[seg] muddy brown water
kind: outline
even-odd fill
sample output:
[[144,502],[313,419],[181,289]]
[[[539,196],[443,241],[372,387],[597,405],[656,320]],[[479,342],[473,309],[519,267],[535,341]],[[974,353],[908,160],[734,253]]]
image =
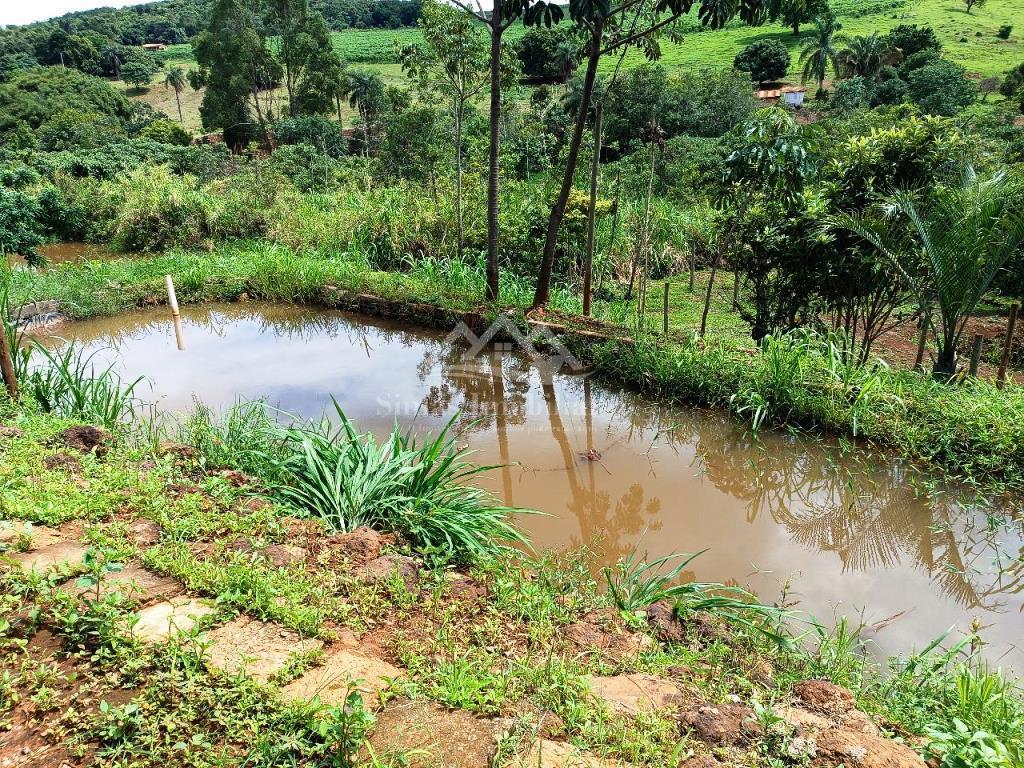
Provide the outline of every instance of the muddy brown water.
[[637,547],[651,556],[708,550],[691,565],[693,578],[744,585],[768,602],[782,601],[831,625],[839,615],[870,625],[865,633],[887,654],[921,647],[952,626],[951,640],[979,624],[991,661],[1024,672],[1024,545],[1020,526],[1001,508],[985,507],[889,458],[834,442],[764,430],[757,440],[724,413],[669,406],[589,376],[560,374],[549,378],[523,354],[491,347],[465,360],[465,347],[445,341],[445,333],[344,313],[293,307],[238,304],[183,308],[186,351],[178,351],[166,308],[65,325],[54,332],[97,351],[97,360],[115,362],[125,377],[147,376],[143,394],[165,413],[187,412],[195,398],[221,409],[240,399],[265,398],[288,413],[317,418],[335,397],[356,425],[382,435],[396,422],[424,431],[437,428],[459,410],[464,414],[464,438],[479,463],[509,465],[484,476],[482,483],[509,505],[540,510],[546,515],[520,518],[538,549],[591,546],[607,564]]
[[[50,267],[65,264],[76,264],[88,261],[104,261],[125,258],[125,255],[111,250],[107,246],[80,242],[66,242],[40,246],[36,249]],[[7,258],[10,266],[23,268],[28,266],[26,260],[20,256],[11,255]]]

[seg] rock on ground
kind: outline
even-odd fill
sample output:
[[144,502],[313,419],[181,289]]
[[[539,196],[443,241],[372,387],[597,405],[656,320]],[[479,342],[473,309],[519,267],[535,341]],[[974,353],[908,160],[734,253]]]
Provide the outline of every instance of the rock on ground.
[[396,574],[405,582],[407,586],[411,586],[418,579],[419,569],[415,561],[411,557],[396,555],[387,555],[372,560],[355,571],[356,576],[365,583],[375,585],[393,578]]
[[[160,599],[165,600],[175,596],[183,591],[183,587],[177,580],[151,572],[137,565],[130,565],[120,570],[107,573],[100,579],[99,592],[101,598],[115,591],[121,592],[127,598],[142,603],[146,603]],[[77,596],[94,594],[95,586],[80,586],[77,579],[71,579],[60,586],[63,590]]]
[[411,768],[491,768],[497,749],[497,740],[505,725],[503,720],[479,718],[464,710],[449,710],[437,703],[401,701],[392,703],[379,716],[368,743],[378,761],[388,765],[388,760],[407,753],[407,761],[401,764]]
[[816,754],[814,765],[832,768],[915,768],[924,768],[925,762],[917,753],[902,743],[865,733],[857,733],[845,729],[835,728],[823,732],[815,737]]
[[210,666],[232,674],[242,671],[259,681],[266,682],[276,673],[284,669],[293,657],[319,649],[324,644],[320,640],[300,637],[297,633],[277,625],[263,622],[244,615],[208,633],[210,644],[207,653],[207,660]]
[[26,571],[34,570],[40,572],[54,570],[66,565],[76,566],[82,563],[88,547],[77,541],[60,541],[30,551],[11,555],[9,559]]
[[281,689],[282,696],[288,701],[318,697],[323,704],[333,706],[344,703],[351,688],[355,687],[359,691],[367,705],[374,709],[379,702],[379,694],[389,685],[390,681],[402,676],[402,670],[386,662],[344,649],[332,654],[325,659],[323,665],[311,669]]
[[620,761],[602,758],[581,750],[570,744],[540,739],[533,743],[527,751],[506,764],[506,768],[630,768],[630,764]]
[[165,641],[173,634],[189,632],[201,618],[214,612],[215,608],[203,601],[180,596],[172,600],[157,603],[136,613],[136,622],[132,629],[132,634],[142,642],[153,643]]
[[807,680],[794,684],[793,689],[794,696],[806,706],[811,709],[831,713],[838,713],[847,712],[855,706],[855,695],[847,689],[824,680]]
[[612,712],[629,716],[635,716],[643,712],[648,712],[680,706],[684,701],[681,692],[676,683],[647,674],[623,674],[610,677],[595,676],[588,678],[588,682],[592,695],[607,705]]
[[704,704],[684,712],[681,719],[683,723],[692,729],[701,740],[713,746],[731,746],[744,743],[759,733],[760,729],[754,719],[754,713],[751,708],[737,704],[724,704],[714,705]]

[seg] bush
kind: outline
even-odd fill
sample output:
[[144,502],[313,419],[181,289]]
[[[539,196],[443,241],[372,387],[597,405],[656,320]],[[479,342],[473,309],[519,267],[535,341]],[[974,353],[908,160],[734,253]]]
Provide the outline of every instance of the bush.
[[1009,71],[1004,79],[1000,88],[1000,93],[1008,99],[1011,99],[1024,89],[1024,63],[1022,63]]
[[179,146],[188,146],[191,142],[191,134],[177,123],[167,119],[158,119],[143,128],[139,135],[144,139],[149,139],[164,144]]
[[916,69],[908,76],[910,98],[925,113],[944,116],[953,116],[974,102],[977,97],[977,87],[967,76],[966,70],[961,66],[945,60]]
[[900,50],[905,58],[923,51],[932,50],[937,51],[941,49],[941,45],[934,30],[929,26],[922,26],[902,24],[892,29],[886,37],[888,42],[891,46]]
[[348,140],[345,136],[341,124],[322,116],[314,115],[283,118],[273,123],[272,130],[275,141],[280,145],[306,144],[316,148],[320,152],[333,157],[341,157],[347,154]]
[[892,79],[884,80],[871,89],[870,96],[870,105],[874,107],[886,105],[897,105],[908,101],[909,91],[908,83],[897,77]]
[[1013,25],[1004,25],[1000,27],[997,33],[997,37],[1004,40],[1008,40],[1012,33],[1013,29]]
[[95,213],[103,223],[104,233],[118,248],[128,251],[155,251],[174,246],[197,246],[206,238],[208,231],[207,213],[203,194],[198,189],[194,178],[174,176],[166,166],[140,167],[101,186],[99,206]]
[[130,101],[106,81],[71,69],[64,70],[59,67],[40,67],[16,72],[6,83],[0,84],[0,135],[14,131],[20,123],[26,123],[30,129],[37,129],[51,117],[59,112],[72,109],[85,113],[98,113],[122,123],[130,118],[132,109]]
[[39,221],[40,209],[38,203],[30,196],[22,192],[0,187],[0,257],[9,254],[14,254],[31,257],[35,254],[35,249],[42,241],[41,225]]
[[526,77],[563,82],[569,74],[569,63],[560,57],[560,51],[575,50],[577,46],[573,46],[573,36],[567,27],[556,26],[551,28],[539,27],[530,28],[518,43],[517,53],[521,63],[523,73]]
[[830,109],[837,112],[850,112],[868,105],[868,91],[867,84],[864,78],[858,76],[839,82],[835,85],[830,103]]
[[116,141],[124,136],[122,125],[113,117],[93,111],[87,111],[71,108],[59,112],[50,117],[38,130],[38,140],[43,149],[49,151],[59,151],[83,149],[91,149]]
[[749,73],[752,80],[758,83],[776,81],[784,77],[788,71],[791,61],[791,57],[785,45],[777,40],[761,40],[743,49],[734,61],[734,68],[739,71]]

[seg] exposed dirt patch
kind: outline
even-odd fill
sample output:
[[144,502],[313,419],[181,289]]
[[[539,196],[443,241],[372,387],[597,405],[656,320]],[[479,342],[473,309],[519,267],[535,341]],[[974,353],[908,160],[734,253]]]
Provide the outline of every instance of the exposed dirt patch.
[[658,640],[667,643],[683,643],[686,636],[685,627],[676,615],[674,606],[670,601],[662,600],[649,606],[646,613],[648,622]]
[[380,702],[380,693],[395,679],[400,678],[403,674],[402,670],[386,662],[344,649],[327,656],[322,665],[308,671],[282,689],[282,696],[287,700],[303,699],[308,700],[318,697],[323,704],[330,706],[344,704],[350,690],[358,690],[369,707],[376,709]]
[[276,544],[265,547],[261,551],[261,555],[273,566],[279,568],[291,566],[300,563],[304,562],[307,556],[307,550],[302,547],[284,544]]
[[76,474],[80,472],[82,468],[81,461],[76,457],[64,452],[59,452],[46,457],[43,462],[46,469],[52,471],[63,471],[72,474]]
[[793,692],[797,699],[810,709],[835,714],[847,712],[855,706],[855,695],[847,689],[824,680],[806,680],[793,685]]
[[314,545],[314,551],[319,562],[326,564],[338,564],[344,562],[363,565],[379,557],[384,543],[384,537],[376,531],[367,527],[361,527],[347,534],[337,534],[326,537],[322,537],[322,529],[317,525],[314,535],[318,538]]
[[68,448],[83,453],[93,453],[100,456],[105,454],[112,439],[111,435],[103,429],[90,425],[79,425],[67,429],[60,433],[57,439],[62,444]]
[[361,581],[373,585],[389,580],[397,576],[403,580],[407,586],[412,586],[419,578],[419,568],[415,560],[411,557],[399,555],[386,555],[373,559],[353,572]]
[[583,620],[567,626],[563,631],[565,638],[581,650],[599,654],[615,661],[634,656],[654,645],[654,641],[648,635],[627,631],[616,618],[610,618],[606,612],[588,614]]

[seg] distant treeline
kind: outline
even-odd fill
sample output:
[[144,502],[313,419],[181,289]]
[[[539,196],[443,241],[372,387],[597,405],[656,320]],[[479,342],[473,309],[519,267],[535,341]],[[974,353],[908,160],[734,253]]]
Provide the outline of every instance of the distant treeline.
[[[187,42],[206,27],[209,17],[210,0],[163,0],[156,2],[116,9],[106,8],[68,14],[54,19],[22,26],[0,29],[0,82],[10,71],[40,64],[64,64],[92,74],[107,74],[118,47],[155,43],[177,44]],[[395,28],[415,26],[421,10],[421,0],[311,0],[310,7],[320,12],[332,29],[363,28]]]

